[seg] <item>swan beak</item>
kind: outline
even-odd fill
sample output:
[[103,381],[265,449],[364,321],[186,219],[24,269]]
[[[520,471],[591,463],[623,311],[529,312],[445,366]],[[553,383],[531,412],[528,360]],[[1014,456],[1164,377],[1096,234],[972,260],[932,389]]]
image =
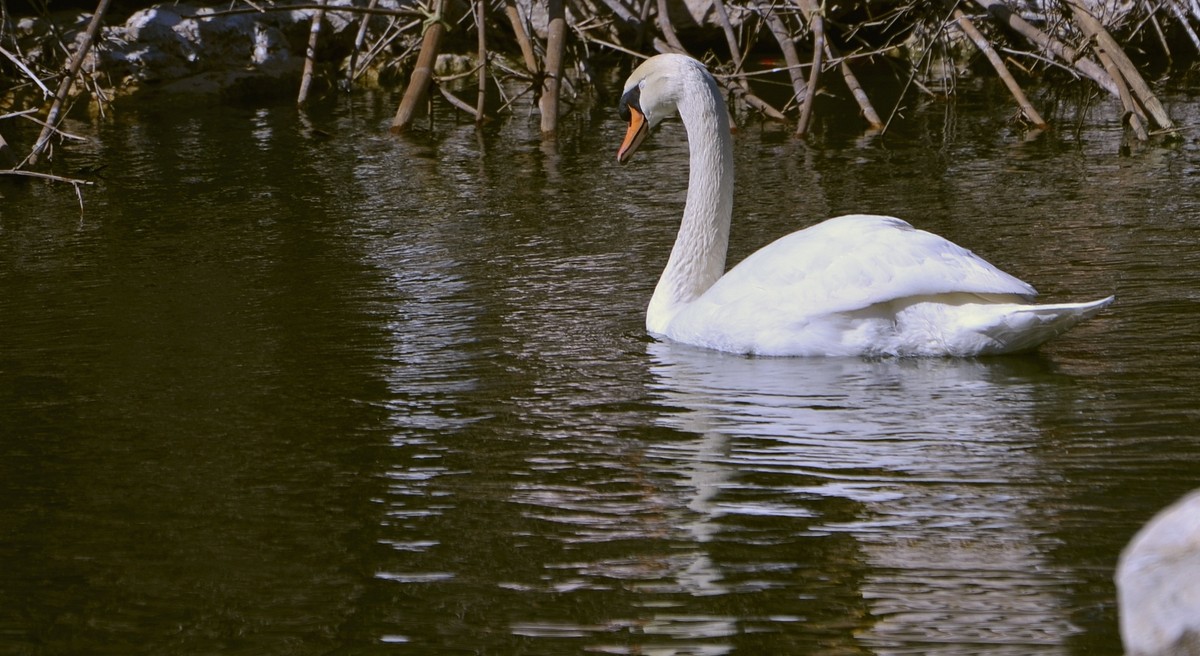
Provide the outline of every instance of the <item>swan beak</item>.
[[649,132],[649,125],[644,115],[637,107],[629,106],[629,124],[626,135],[617,155],[618,163],[626,163],[639,147]]

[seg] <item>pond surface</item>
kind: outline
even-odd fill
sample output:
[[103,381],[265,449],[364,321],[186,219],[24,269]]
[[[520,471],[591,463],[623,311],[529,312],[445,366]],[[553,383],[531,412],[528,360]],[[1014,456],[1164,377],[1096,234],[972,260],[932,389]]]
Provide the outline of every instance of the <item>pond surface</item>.
[[[59,152],[61,172],[106,165],[80,205],[68,186],[0,186],[0,654],[1120,654],[1112,573],[1121,547],[1152,514],[1200,482],[1200,192],[1195,183],[1200,154],[1193,142],[1121,152],[1121,130],[1100,110],[1059,132],[1028,136],[1010,124],[1004,97],[915,109],[887,139],[857,138],[850,120],[812,148],[773,128],[747,127],[736,137],[738,186],[730,263],[777,237],[831,215],[860,211],[892,213],[967,246],[1059,301],[1118,296],[1111,309],[1030,356],[967,360],[745,359],[658,343],[644,335],[643,312],[674,237],[685,187],[683,129],[668,124],[629,166],[614,163],[623,128],[608,105],[570,116],[558,144],[542,144],[533,118],[518,117],[480,133],[446,119],[408,140],[386,136],[394,98],[362,95],[297,115],[292,107],[146,108],[70,128],[93,139]],[[1173,99],[1176,117],[1200,115],[1193,100]]]

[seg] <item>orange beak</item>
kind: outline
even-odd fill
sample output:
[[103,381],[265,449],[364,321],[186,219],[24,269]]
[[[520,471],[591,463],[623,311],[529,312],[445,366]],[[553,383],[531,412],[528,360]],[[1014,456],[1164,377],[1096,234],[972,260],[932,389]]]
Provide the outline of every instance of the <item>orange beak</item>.
[[649,132],[649,125],[641,111],[633,106],[629,107],[630,117],[627,132],[617,155],[618,162],[623,164],[629,160],[639,147]]

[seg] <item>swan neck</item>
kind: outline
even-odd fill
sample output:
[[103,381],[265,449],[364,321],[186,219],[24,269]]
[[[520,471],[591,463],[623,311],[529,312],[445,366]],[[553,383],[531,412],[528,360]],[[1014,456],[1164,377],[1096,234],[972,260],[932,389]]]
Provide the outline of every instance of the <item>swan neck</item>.
[[687,133],[689,148],[689,180],[685,206],[680,228],[667,265],[660,279],[647,314],[647,327],[653,332],[664,332],[667,324],[682,309],[709,289],[724,273],[732,209],[733,185],[733,163],[732,140],[728,118],[722,98],[714,80],[702,71],[687,70],[677,108]]

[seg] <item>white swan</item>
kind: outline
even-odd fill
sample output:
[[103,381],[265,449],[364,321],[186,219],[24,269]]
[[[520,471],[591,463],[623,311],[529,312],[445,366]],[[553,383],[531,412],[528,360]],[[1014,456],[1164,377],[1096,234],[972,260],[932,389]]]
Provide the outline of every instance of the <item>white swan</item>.
[[629,128],[616,158],[626,163],[656,124],[678,112],[686,129],[690,148],[689,182],[683,218],[675,244],[647,309],[646,326],[652,334],[693,345],[735,353],[786,356],[890,355],[965,356],[1018,352],[1032,349],[1110,304],[1113,296],[1089,303],[1031,305],[1035,289],[947,240],[892,217],[860,215],[838,217],[780,238],[724,273],[733,195],[732,145],[726,109],[715,81],[700,62],[685,56],[667,54],[651,58],[636,68],[626,83],[619,109]]
[[1195,490],[1159,513],[1138,532],[1121,554],[1116,574],[1121,635],[1127,656],[1200,656],[1200,490]]

